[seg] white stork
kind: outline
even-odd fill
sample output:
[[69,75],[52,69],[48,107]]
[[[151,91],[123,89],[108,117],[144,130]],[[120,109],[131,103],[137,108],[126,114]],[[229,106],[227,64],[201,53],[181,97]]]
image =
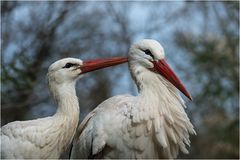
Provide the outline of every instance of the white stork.
[[35,158],[40,159],[59,158],[62,153],[64,152],[71,142],[77,127],[79,119],[79,104],[75,89],[75,84],[78,78],[84,73],[122,63],[127,61],[127,59],[118,57],[119,58],[100,59],[87,61],[83,61],[79,59],[71,58],[66,58],[53,63],[48,70],[48,82],[50,91],[58,107],[56,113],[52,116],[35,120],[23,121],[17,121],[9,123],[1,128],[1,158],[13,158],[22,159]]
[[145,39],[131,46],[129,53],[129,69],[134,80],[138,88],[139,96],[123,95],[115,96],[104,101],[98,107],[88,114],[79,127],[76,133],[73,144],[71,158],[119,158],[123,159],[149,158],[176,158],[180,149],[184,153],[188,153],[185,144],[190,145],[189,134],[196,134],[192,125],[187,115],[184,110],[185,106],[184,102],[178,92],[178,89],[191,100],[191,96],[166,62],[163,48],[156,40]]

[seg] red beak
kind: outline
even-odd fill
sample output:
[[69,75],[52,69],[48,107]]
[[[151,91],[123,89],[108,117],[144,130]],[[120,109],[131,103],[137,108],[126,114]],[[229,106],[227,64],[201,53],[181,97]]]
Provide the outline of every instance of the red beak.
[[188,91],[187,91],[185,87],[174,72],[173,71],[171,68],[163,58],[162,60],[154,61],[153,62],[154,66],[153,70],[159,73],[160,74],[176,87],[178,89],[187,97],[191,100],[192,100],[192,98]]
[[116,65],[127,62],[128,60],[128,58],[126,57],[113,57],[115,58],[110,58],[100,59],[90,60],[84,61],[82,66],[80,66],[81,71],[83,71],[80,73],[85,73],[89,72],[103,68],[104,68]]

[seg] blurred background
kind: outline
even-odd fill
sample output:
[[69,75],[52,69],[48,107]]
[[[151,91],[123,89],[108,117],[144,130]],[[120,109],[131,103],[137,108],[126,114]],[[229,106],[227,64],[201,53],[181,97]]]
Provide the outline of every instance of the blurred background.
[[[56,112],[56,107],[48,91],[46,77],[48,66],[56,60],[66,57],[72,57],[84,59],[127,55],[129,47],[132,43],[144,38],[150,38],[158,40],[164,46],[167,59],[193,96],[193,101],[189,102],[184,96],[188,106],[187,112],[197,131],[197,136],[191,136],[192,144],[188,155],[180,155],[180,158],[239,158],[239,1],[199,2],[187,2],[183,1],[175,2],[69,2],[25,2],[1,1],[1,126],[9,122],[17,120],[28,120],[52,115]],[[137,90],[129,74],[127,64],[117,66],[87,74],[77,85],[77,89],[81,110],[81,120],[102,101],[114,95],[126,93],[137,94]]]

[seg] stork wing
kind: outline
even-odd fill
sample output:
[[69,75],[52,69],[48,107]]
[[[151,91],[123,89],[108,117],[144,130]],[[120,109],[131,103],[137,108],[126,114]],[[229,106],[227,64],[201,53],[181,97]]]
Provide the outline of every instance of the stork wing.
[[95,115],[96,111],[98,108],[94,108],[96,109],[94,110],[87,115],[81,123],[78,128],[76,132],[75,138],[79,137],[83,131],[86,127],[86,126],[91,118]]
[[[104,148],[107,143],[107,139],[110,138],[108,134],[104,131],[104,127],[108,126],[109,125],[101,126],[103,125],[109,122],[107,122],[109,118],[113,118],[111,114],[113,110],[116,111],[127,101],[132,98],[132,96],[126,95],[119,95],[121,96],[117,96],[110,98],[103,102],[91,112],[87,115],[79,126],[76,134],[74,139],[73,146],[71,154],[71,158],[76,158],[80,159],[85,158],[83,159],[90,158],[102,158],[101,154]],[[109,114],[105,116],[104,115],[105,113]],[[114,123],[115,122],[117,121],[113,119]],[[114,130],[117,132],[119,131]],[[101,122],[104,121],[106,122]]]
[[[45,155],[40,155],[41,153],[40,151],[45,149],[44,147],[52,142],[50,136],[51,138],[51,133],[49,132],[49,128],[52,128],[51,123],[45,123],[50,121],[51,120],[50,116],[45,118],[36,120],[26,121],[17,121],[9,123],[1,128],[1,144],[5,146],[1,148],[2,155],[3,153],[2,157],[10,157],[14,158],[19,157],[25,158],[23,155],[30,157],[46,157],[48,156],[45,151]],[[37,151],[37,153],[30,152],[33,150]],[[50,134],[45,134],[46,132]],[[51,152],[48,153],[51,154]]]
[[[73,140],[73,147],[71,151],[71,158],[77,158],[75,157],[81,158],[78,156],[85,157],[89,157],[91,153],[92,139],[92,132],[91,134],[92,128],[90,123],[89,125],[89,122],[94,115],[96,114],[96,110],[99,108],[97,106],[95,109],[86,116],[79,126],[76,132],[75,136]],[[80,148],[76,148],[77,145]],[[80,138],[81,136],[81,140],[80,142]],[[79,143],[82,142],[82,144]]]
[[[189,144],[189,133],[193,134],[195,131],[181,105],[178,99],[172,100],[171,105],[177,104],[171,112],[175,115],[174,120],[163,114],[157,110],[152,108],[148,109],[144,104],[140,105],[138,100],[136,97],[125,95],[117,96],[110,98],[102,103],[84,119],[79,128],[73,143],[73,147],[71,155],[71,158],[85,159],[88,158],[122,158],[120,159],[129,158],[137,159],[135,158],[176,158],[179,148],[182,152],[187,153],[187,149],[185,148],[185,144]],[[164,108],[169,109],[169,105]],[[153,104],[145,104],[148,106]]]

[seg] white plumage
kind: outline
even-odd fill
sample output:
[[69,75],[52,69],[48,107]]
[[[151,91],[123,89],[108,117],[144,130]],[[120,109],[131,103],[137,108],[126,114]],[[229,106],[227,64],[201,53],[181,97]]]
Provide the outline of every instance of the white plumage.
[[49,67],[48,74],[49,89],[56,102],[58,106],[57,113],[53,116],[34,120],[24,121],[18,121],[12,122],[2,127],[1,132],[1,138],[2,148],[1,153],[3,158],[44,158],[42,159],[51,158],[59,158],[62,152],[65,151],[69,144],[70,144],[78,124],[79,116],[79,109],[78,100],[75,91],[75,84],[81,70],[76,70],[72,72],[73,67],[67,68],[63,68],[67,63],[72,64],[79,64],[75,67],[82,65],[82,61],[77,59],[70,58],[66,58],[56,62]]
[[187,97],[191,98],[187,91],[167,65],[164,60],[165,55],[162,47],[157,41],[151,40],[143,40],[131,46],[129,53],[129,68],[133,78],[137,85],[139,92],[139,96],[121,95],[110,98],[103,102],[85,118],[78,128],[73,144],[71,158],[158,158],[176,158],[180,149],[184,153],[188,153],[185,144],[190,145],[189,134],[196,134],[191,123],[184,110],[185,106],[183,99],[180,96],[176,87],[184,93]]
[[75,89],[75,83],[81,74],[102,68],[126,62],[126,58],[121,58],[99,59],[82,62],[82,60],[71,58],[65,58],[54,63],[49,67],[48,74],[49,89],[58,107],[57,112],[53,116],[34,120],[24,121],[17,121],[9,123],[1,128],[1,158],[11,158],[24,159],[33,158],[42,159],[59,158],[62,153],[67,149],[72,140],[78,124],[79,118],[79,107],[78,100]]

